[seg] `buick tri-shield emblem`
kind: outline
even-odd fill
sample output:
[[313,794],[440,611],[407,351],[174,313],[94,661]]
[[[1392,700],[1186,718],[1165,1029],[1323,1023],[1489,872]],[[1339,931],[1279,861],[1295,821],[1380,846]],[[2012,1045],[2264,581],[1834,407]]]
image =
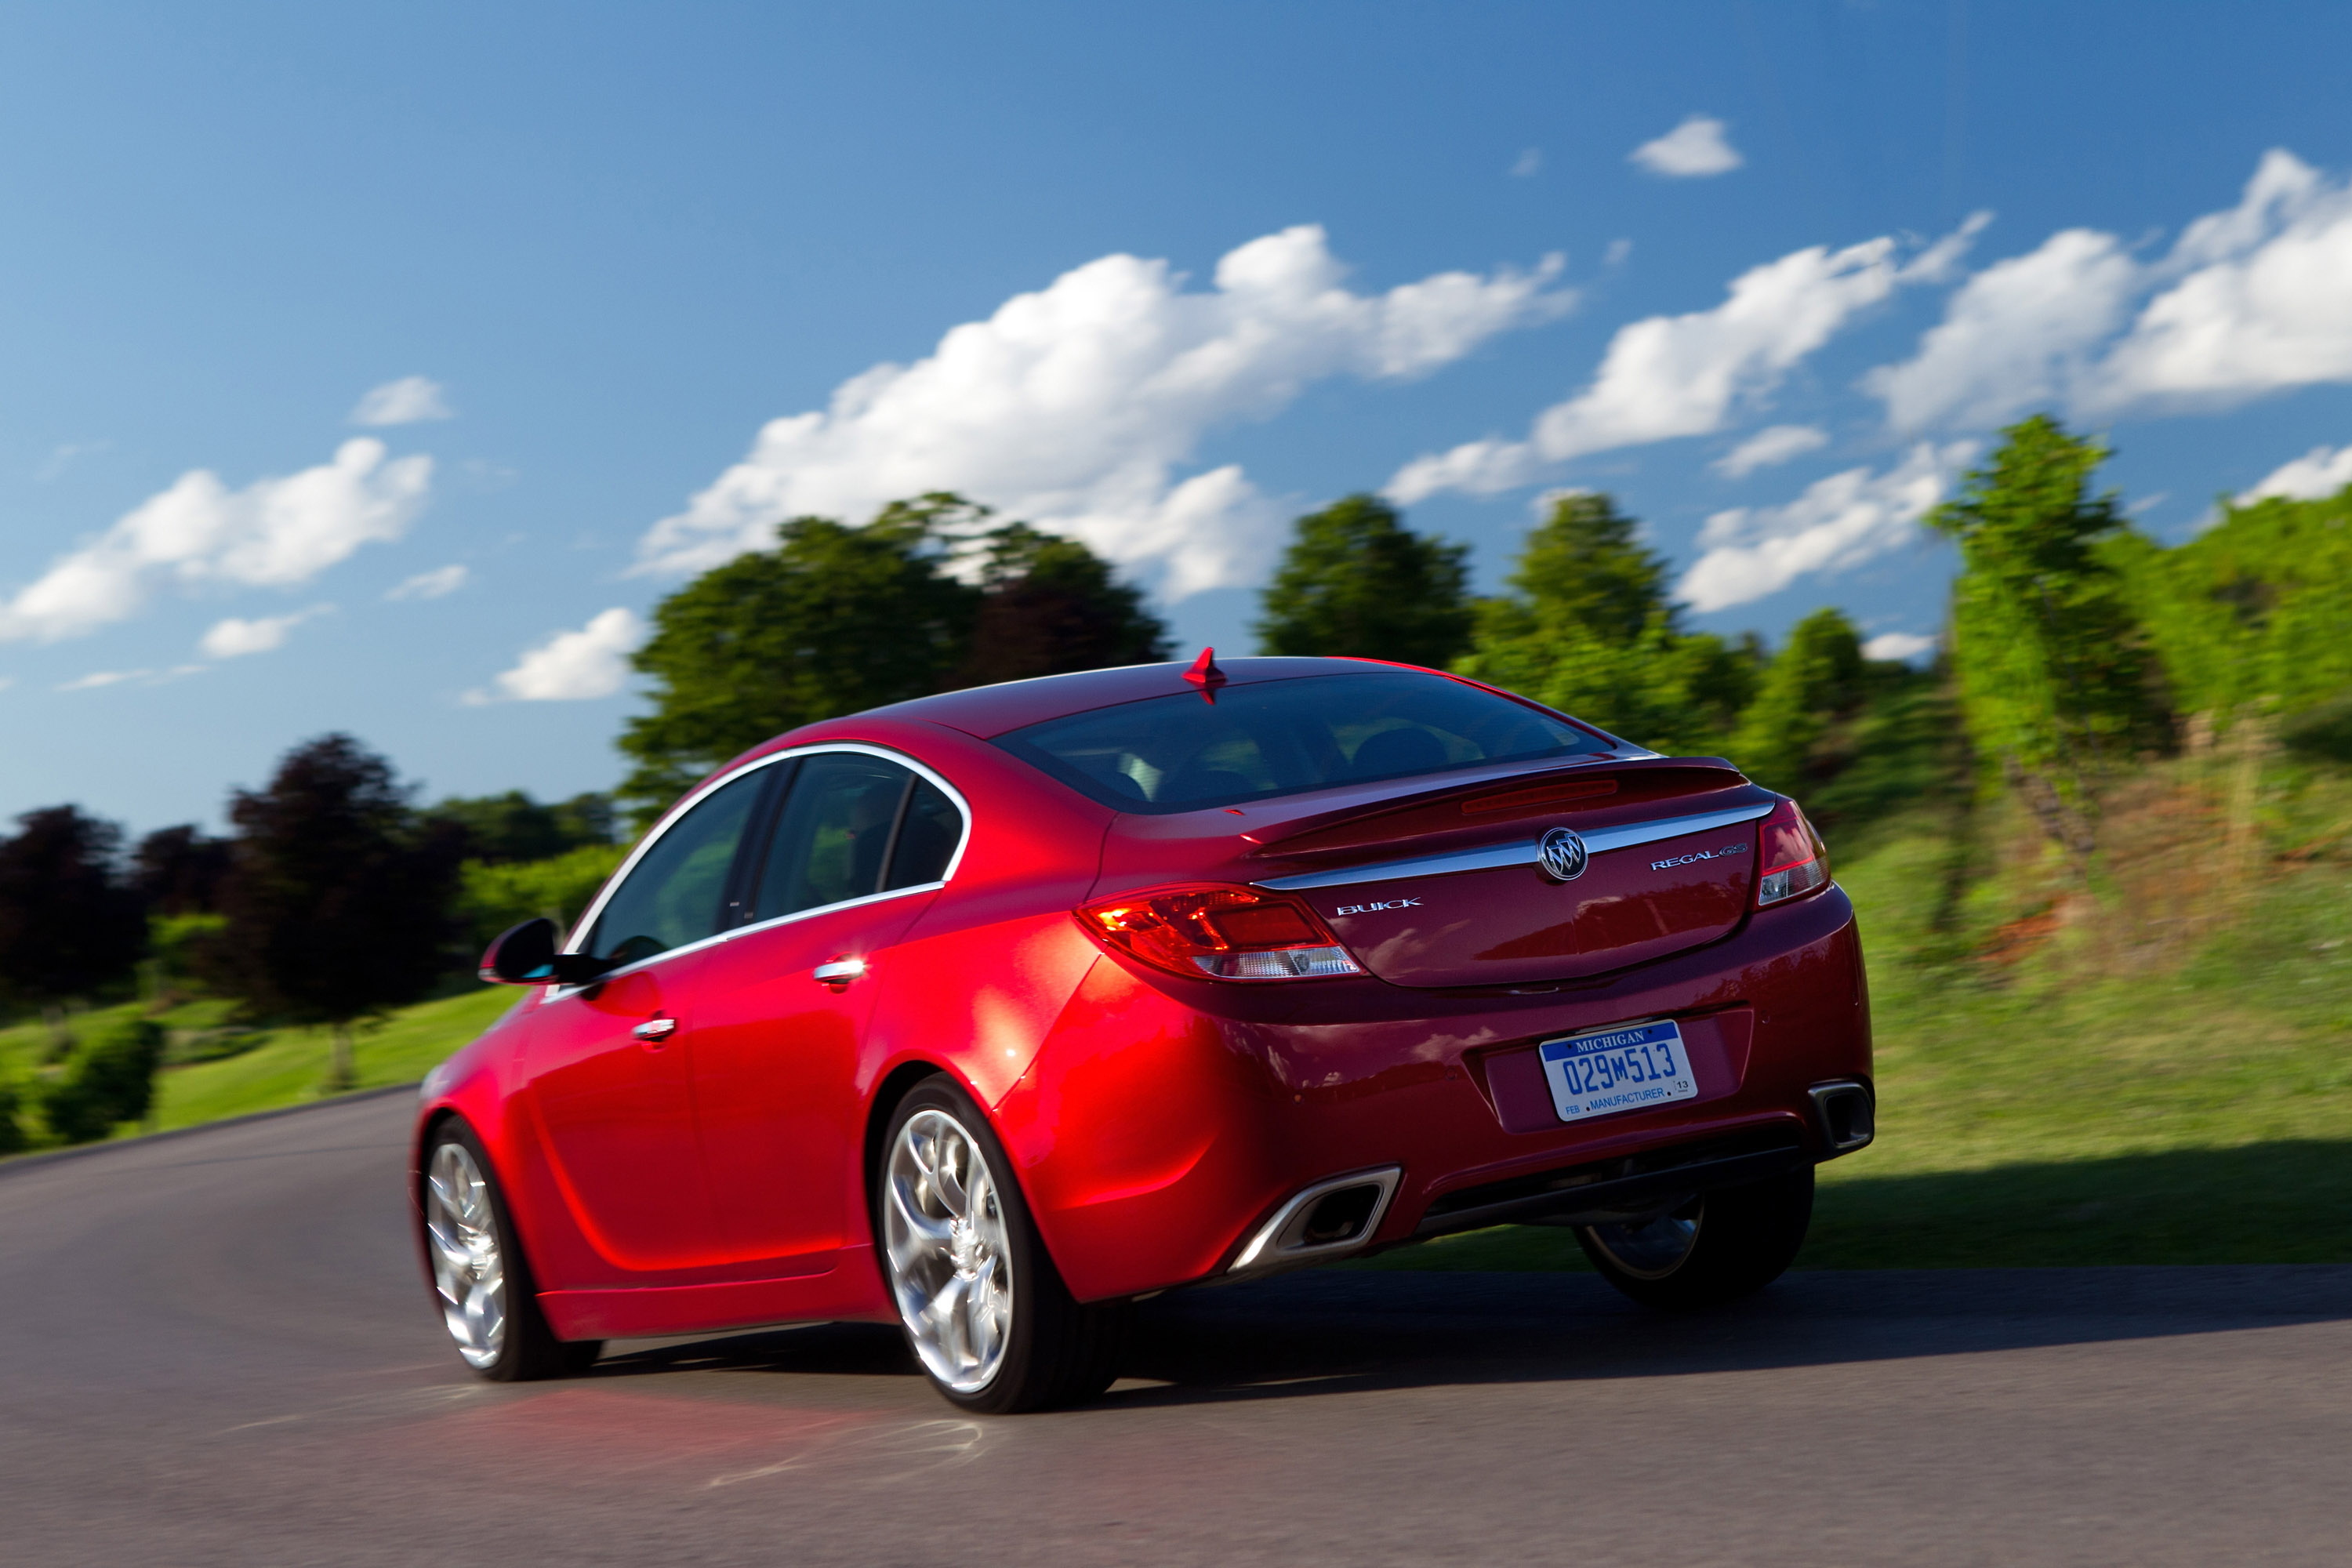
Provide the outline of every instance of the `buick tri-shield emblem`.
[[1556,826],[1545,832],[1538,843],[1538,861],[1545,875],[1557,881],[1564,882],[1577,879],[1588,866],[1589,855],[1585,843],[1575,831]]

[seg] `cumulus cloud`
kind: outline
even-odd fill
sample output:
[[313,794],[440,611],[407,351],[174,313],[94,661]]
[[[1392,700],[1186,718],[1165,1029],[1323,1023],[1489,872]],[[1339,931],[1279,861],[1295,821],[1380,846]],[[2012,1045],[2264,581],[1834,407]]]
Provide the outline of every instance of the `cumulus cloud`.
[[1861,646],[1865,658],[1888,661],[1906,661],[1933,650],[1937,646],[1938,638],[1933,636],[1896,632],[1889,632],[1872,637]]
[[1484,439],[1413,460],[1391,479],[1388,492],[1404,503],[1449,489],[1486,494],[1538,481],[1550,465],[1613,447],[1712,433],[1724,427],[1738,406],[1763,403],[1791,370],[1862,311],[1885,300],[1900,285],[1941,277],[1977,223],[1905,265],[1892,238],[1881,237],[1835,251],[1813,246],[1754,268],[1733,280],[1723,303],[1705,311],[1643,319],[1618,330],[1587,390],[1538,414],[1526,440]]
[[1718,175],[1740,167],[1745,161],[1726,139],[1727,123],[1718,119],[1694,112],[1668,133],[1634,148],[1628,160],[1650,173],[1666,177],[1685,178]]
[[437,598],[457,591],[467,584],[470,575],[468,567],[462,563],[453,563],[411,576],[386,592],[383,597],[392,601]]
[[614,607],[596,615],[580,630],[556,633],[525,652],[515,666],[494,678],[499,693],[467,692],[466,701],[478,704],[503,699],[520,700],[579,700],[608,697],[621,690],[630,672],[626,656],[644,641],[646,628],[639,617],[625,607]]
[[2079,228],[2054,234],[2033,252],[1994,264],[1968,280],[1948,302],[1943,321],[1927,332],[1914,359],[1865,375],[1864,387],[1885,401],[1891,424],[1907,431],[1937,424],[1991,424],[2032,405],[2070,395],[2085,371],[2089,353],[2121,326],[2142,270],[2113,236]]
[[332,613],[333,605],[321,604],[285,616],[250,619],[229,617],[217,622],[200,639],[198,650],[210,658],[223,659],[269,651],[280,647],[292,629],[305,621]]
[[1279,511],[1234,466],[1177,478],[1213,426],[1278,413],[1311,382],[1342,374],[1375,380],[1408,379],[1463,357],[1500,332],[1559,317],[1574,296],[1551,287],[1561,263],[1554,257],[1532,271],[1444,272],[1374,295],[1350,290],[1320,228],[1307,225],[1250,241],[1221,258],[1209,290],[1189,290],[1165,262],[1117,254],[1094,260],[947,332],[929,356],[910,365],[880,364],[841,384],[825,408],[777,418],[761,429],[749,455],[641,540],[639,571],[697,571],[771,542],[775,521],[802,512],[863,519],[891,499],[951,489],[1085,542],[1115,562],[1157,569],[1169,597],[1249,581],[1278,537]]
[[2332,496],[2352,481],[2352,443],[2337,448],[2316,447],[2304,456],[2284,464],[2235,499],[2242,505],[2272,497],[2310,500]]
[[455,413],[446,404],[444,386],[422,375],[409,375],[378,385],[365,394],[349,416],[351,424],[377,427],[452,418]]
[[1758,468],[1780,464],[1827,445],[1829,438],[1825,432],[1812,426],[1783,425],[1768,427],[1745,439],[1713,465],[1717,471],[1730,478],[1740,478]]
[[1843,572],[1916,539],[1917,520],[1941,499],[1952,475],[1974,454],[1975,443],[1957,442],[1940,447],[1924,441],[1883,473],[1857,467],[1811,484],[1796,500],[1778,507],[1733,509],[1710,516],[1697,541],[1703,553],[1678,584],[1677,595],[1703,613],[1764,598],[1808,574]]
[[2283,149],[2265,153],[2234,206],[2190,222],[2168,255],[2142,262],[2115,236],[2087,229],[2062,230],[2031,253],[1990,266],[1958,290],[1912,360],[1871,373],[1864,385],[1887,402],[1890,421],[1899,428],[1991,423],[2037,405],[2057,405],[2080,416],[2225,406],[2297,386],[2352,381],[2352,187],[2332,181]]
[[194,469],[121,518],[96,541],[60,558],[43,575],[0,603],[0,640],[55,641],[135,616],[156,587],[283,586],[304,583],[368,543],[397,539],[426,500],[433,462],[423,455],[388,460],[383,443],[362,437],[343,443],[331,462],[287,477],[264,479],[232,492],[210,471]]

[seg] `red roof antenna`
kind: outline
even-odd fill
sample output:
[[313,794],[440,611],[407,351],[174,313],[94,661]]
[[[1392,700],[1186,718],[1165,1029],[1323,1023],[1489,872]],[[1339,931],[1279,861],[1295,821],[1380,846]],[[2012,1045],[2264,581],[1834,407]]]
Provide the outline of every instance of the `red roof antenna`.
[[1214,663],[1213,647],[1204,647],[1191,667],[1184,673],[1182,679],[1199,688],[1204,700],[1213,705],[1215,689],[1227,681],[1226,674]]

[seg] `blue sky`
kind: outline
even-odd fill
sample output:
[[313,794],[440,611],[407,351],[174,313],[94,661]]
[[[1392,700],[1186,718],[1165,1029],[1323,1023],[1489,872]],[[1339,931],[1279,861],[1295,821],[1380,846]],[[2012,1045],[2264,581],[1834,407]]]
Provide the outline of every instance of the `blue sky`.
[[791,510],[862,514],[887,495],[947,485],[1085,536],[1150,585],[1185,644],[1245,647],[1255,594],[1287,517],[1348,490],[1387,488],[1418,525],[1473,542],[1481,583],[1496,583],[1547,488],[1609,489],[1675,561],[1698,626],[1774,634],[1819,604],[1845,605],[1874,637],[1932,634],[1951,563],[1912,521],[2002,418],[2048,406],[2117,446],[2110,476],[2159,537],[2185,537],[2220,494],[2352,479],[2352,123],[2339,79],[2352,28],[2344,7],[1941,4],[1438,6],[1339,5],[690,7],[12,7],[0,66],[0,815],[69,799],[140,828],[206,819],[298,741],[333,728],[356,732],[436,795],[520,787],[557,796],[615,779],[612,738],[638,700],[616,662],[661,595]]

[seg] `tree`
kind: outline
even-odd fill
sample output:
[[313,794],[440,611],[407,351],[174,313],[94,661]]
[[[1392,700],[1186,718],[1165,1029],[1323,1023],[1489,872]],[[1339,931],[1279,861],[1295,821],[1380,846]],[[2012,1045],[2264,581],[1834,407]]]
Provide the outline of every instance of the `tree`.
[[1262,599],[1262,615],[1255,628],[1262,652],[1277,655],[1370,657],[1443,668],[1467,649],[1473,616],[1465,598],[1467,546],[1419,535],[1404,526],[1399,512],[1374,496],[1358,493],[1296,521],[1292,542]]
[[780,524],[776,549],[745,555],[704,574],[654,610],[655,633],[633,661],[656,681],[654,711],[630,721],[619,746],[636,764],[619,793],[649,819],[701,775],[775,733],[830,717],[967,685],[1168,658],[1164,626],[1144,609],[1140,595],[1082,544],[1019,523],[995,524],[989,510],[948,492],[892,503],[862,529],[812,516]]
[[493,864],[538,861],[559,856],[587,845],[610,845],[613,841],[614,814],[611,796],[592,792],[560,803],[541,804],[519,789],[494,795],[445,798],[430,808],[430,816],[456,824],[464,830],[467,858]]
[[239,833],[221,902],[228,923],[221,951],[227,985],[260,1011],[333,1031],[329,1086],[346,1089],[353,1080],[350,1030],[356,1020],[421,998],[447,968],[450,910],[457,886],[463,836],[450,824],[418,818],[388,763],[346,735],[330,734],[289,752],[267,790],[234,795],[229,814]]
[[171,917],[212,913],[216,910],[218,892],[231,860],[231,842],[207,835],[193,824],[152,831],[141,840],[132,856],[131,882],[152,914]]
[[1620,513],[1608,496],[1576,491],[1558,498],[1546,520],[1531,531],[1509,583],[1513,592],[1478,603],[1472,651],[1454,666],[1457,670],[1521,693],[1661,752],[1706,753],[1722,747],[1755,689],[1759,659],[1753,647],[1681,630],[1679,607],[1667,596],[1665,562],[1636,542],[1637,521]]
[[39,1095],[44,1119],[53,1134],[68,1144],[108,1138],[119,1123],[144,1119],[152,1106],[154,1078],[163,1059],[165,1039],[163,1028],[152,1019],[136,1016],[116,1020],[80,1045],[59,1077],[43,1085]]
[[1929,513],[1927,522],[1958,542],[1964,569],[1953,586],[1953,655],[1964,717],[1978,753],[1999,767],[2039,817],[2046,834],[2079,858],[2094,847],[2090,820],[2099,777],[2113,762],[2163,738],[2165,717],[2152,692],[2153,667],[2118,573],[2101,549],[2126,531],[2113,492],[2094,498],[2087,488],[2094,470],[2110,454],[2095,440],[2074,437],[2048,416],[2036,416],[2009,428],[1990,464],[1969,474],[1958,495]]
[[1171,657],[1165,624],[1145,608],[1140,590],[1118,581],[1109,565],[1080,542],[1045,533],[1019,521],[990,529],[975,542],[979,552],[981,597],[974,614],[967,654],[954,679],[961,687],[1108,667],[1162,661]]
[[145,924],[138,893],[120,872],[121,829],[69,805],[28,812],[18,818],[18,834],[0,841],[0,987],[43,1006],[62,1047],[66,1043],[62,1006],[129,978],[144,948]]
[[706,773],[760,741],[807,722],[938,691],[962,661],[981,590],[941,572],[949,524],[969,510],[953,499],[931,497],[916,503],[894,503],[863,529],[819,517],[798,517],[779,525],[774,550],[747,553],[704,574],[656,607],[653,637],[632,657],[635,668],[654,679],[654,711],[630,720],[618,745],[636,764],[618,792],[650,817]]
[[1853,714],[1868,695],[1864,658],[1856,627],[1842,611],[1825,607],[1798,622],[1779,655],[1765,668],[1754,699],[1744,713],[1730,752],[1745,772],[1772,788],[1791,792],[1811,776],[1815,750],[1834,723]]

